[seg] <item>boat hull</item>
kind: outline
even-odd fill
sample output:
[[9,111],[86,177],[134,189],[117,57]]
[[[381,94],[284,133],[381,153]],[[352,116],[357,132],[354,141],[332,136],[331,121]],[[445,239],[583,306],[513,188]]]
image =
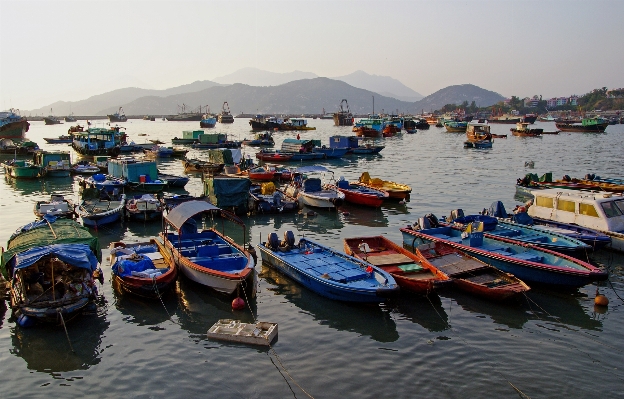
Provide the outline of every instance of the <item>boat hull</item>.
[[561,123],[557,122],[556,126],[560,131],[569,132],[597,132],[601,133],[605,131],[609,123],[605,123],[585,126],[580,124],[565,123]]
[[0,127],[0,139],[8,138],[11,139],[20,139],[24,138],[25,133],[29,131],[29,123],[25,119],[21,119],[23,120],[8,123]]

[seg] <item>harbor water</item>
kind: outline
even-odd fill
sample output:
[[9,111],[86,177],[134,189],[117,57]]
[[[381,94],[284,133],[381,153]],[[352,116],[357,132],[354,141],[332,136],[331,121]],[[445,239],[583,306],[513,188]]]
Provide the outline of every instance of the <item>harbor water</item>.
[[[194,397],[245,398],[396,398],[427,398],[506,397],[556,398],[623,397],[624,380],[624,255],[605,251],[589,255],[589,261],[610,271],[609,281],[568,292],[534,288],[516,303],[495,303],[450,290],[424,298],[407,294],[382,305],[351,305],[322,298],[262,264],[257,266],[259,284],[257,299],[245,310],[233,311],[229,300],[181,277],[174,292],[154,302],[118,294],[111,288],[111,269],[106,259],[101,264],[105,275],[96,312],[79,317],[67,324],[67,335],[62,327],[18,328],[7,302],[0,302],[0,363],[2,367],[1,398],[55,398],[80,397],[185,398]],[[590,173],[605,177],[624,177],[624,125],[608,126],[606,133],[563,133],[535,138],[511,136],[510,125],[492,125],[492,133],[509,135],[495,140],[492,149],[464,149],[465,136],[436,128],[379,140],[386,148],[378,155],[319,162],[333,171],[336,179],[357,180],[361,173],[410,185],[413,190],[408,203],[391,202],[376,210],[346,204],[338,210],[244,217],[247,239],[254,245],[273,231],[281,237],[287,229],[340,250],[343,238],[382,234],[400,244],[400,228],[431,212],[441,218],[457,207],[474,214],[500,199],[509,211],[526,200],[515,193],[515,181],[527,173],[580,176]],[[34,220],[33,204],[57,192],[77,201],[79,188],[72,178],[23,181],[2,176],[0,183],[1,241],[3,247],[16,228]],[[205,331],[220,318],[253,322],[254,318],[279,324],[279,336],[270,349],[208,340]],[[199,122],[171,122],[134,120],[119,124],[137,144],[155,138],[169,144],[185,130],[199,130]],[[125,222],[92,230],[104,248],[114,241],[138,241],[158,234],[162,223]],[[284,138],[320,139],[326,146],[332,134],[352,135],[350,127],[335,127],[332,120],[307,119],[317,130],[274,133],[277,149]],[[27,137],[47,150],[71,149],[64,144],[48,145],[42,138],[65,134],[70,124],[48,126],[32,121]],[[247,119],[238,119],[232,124],[205,130],[226,133],[232,139],[252,138]],[[183,174],[181,160],[158,161],[161,172]],[[194,176],[181,193],[202,194],[202,178]],[[611,301],[607,308],[593,307],[597,289]],[[243,232],[233,229],[225,232],[242,244]],[[206,151],[190,150],[188,158],[207,158]],[[555,131],[554,123],[536,123],[547,131]],[[243,146],[243,153],[254,158],[256,149]]]

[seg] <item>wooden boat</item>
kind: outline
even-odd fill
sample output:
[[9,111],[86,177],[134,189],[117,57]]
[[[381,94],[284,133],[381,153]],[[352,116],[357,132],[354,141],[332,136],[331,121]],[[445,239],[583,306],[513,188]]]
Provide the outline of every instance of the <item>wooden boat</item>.
[[321,173],[332,173],[323,166],[307,166],[298,168],[291,182],[284,191],[289,197],[297,198],[300,204],[314,207],[331,209],[340,207],[344,203],[345,195],[341,192],[334,188],[324,188],[321,179],[316,177],[310,177],[304,178],[302,174]]
[[297,199],[289,196],[283,191],[276,189],[274,184],[271,182],[258,184],[252,184],[249,191],[250,199],[249,197],[250,204],[249,208],[252,213],[257,214],[268,214],[294,212],[299,209],[299,203]]
[[163,158],[171,158],[174,152],[172,147],[164,147],[159,145],[155,145],[149,149],[145,149],[143,150],[145,157],[150,159]]
[[336,185],[326,185],[325,188],[335,189],[341,192],[345,195],[345,201],[350,203],[374,207],[380,207],[382,204],[389,196],[388,192],[378,189],[356,184],[351,184],[342,178],[337,181]]
[[505,134],[492,134],[492,138],[507,138],[507,135]]
[[14,160],[9,160],[2,163],[6,175],[12,178],[21,179],[32,179],[36,178],[41,177],[43,172],[41,167],[28,160],[24,160],[12,159]]
[[578,259],[529,244],[520,243],[501,237],[494,239],[486,236],[476,227],[472,227],[470,233],[464,234],[461,228],[450,226],[439,226],[433,216],[434,224],[428,224],[431,218],[421,218],[420,222],[425,228],[414,228],[410,226],[400,229],[403,235],[403,245],[414,252],[418,245],[434,242],[443,242],[495,267],[500,270],[511,273],[525,282],[531,282],[563,288],[578,288],[595,281],[605,280],[608,276],[606,272]]
[[121,292],[127,292],[142,297],[156,299],[175,287],[177,276],[177,269],[171,257],[162,246],[155,243],[160,238],[153,238],[146,242],[137,242],[133,243],[115,242],[111,243],[109,261],[112,271],[112,283],[114,288]]
[[515,128],[511,128],[510,130],[514,136],[523,137],[539,137],[543,133],[543,129],[539,128],[530,128],[528,122],[518,122]]
[[254,260],[247,248],[236,243],[231,238],[212,228],[198,232],[193,217],[203,213],[220,213],[221,217],[243,227],[243,242],[247,242],[244,223],[234,215],[204,201],[187,201],[173,208],[164,218],[166,229],[159,235],[163,241],[157,241],[158,245],[164,247],[184,275],[193,281],[227,295],[242,294],[241,290],[246,290],[248,299],[256,296],[257,275],[254,266]]
[[382,133],[383,137],[391,137],[396,135],[400,133],[402,128],[393,124],[386,124],[382,130]]
[[469,122],[459,121],[448,121],[444,123],[444,127],[446,128],[447,132],[456,133],[465,133],[467,129],[468,123]]
[[378,130],[375,129],[371,127],[363,126],[357,126],[357,125],[352,128],[352,132],[353,132],[359,137],[374,137],[372,138],[381,137],[382,133]]
[[159,193],[167,186],[167,182],[158,179],[158,169],[155,161],[138,160],[133,158],[124,158],[122,159],[112,159],[108,161],[109,174],[114,177],[126,180],[126,186],[136,191],[151,193]]
[[55,138],[44,138],[45,141],[49,144],[56,144],[71,143],[72,141],[72,136],[70,135],[62,135]]
[[608,235],[611,239],[611,244],[607,247],[617,251],[624,252],[624,197],[622,193],[596,192],[590,192],[579,190],[557,189],[533,190],[534,202],[528,209],[527,213],[534,218],[540,218],[559,222],[570,223],[589,228]]
[[94,274],[102,275],[97,263],[101,260],[101,252],[98,239],[90,234],[88,230],[72,220],[48,218],[22,227],[8,239],[7,249],[2,255],[2,272],[11,277],[10,286],[10,305],[18,325],[25,327],[41,322],[45,323],[64,324],[92,305],[97,295],[97,288]]
[[370,303],[378,303],[398,295],[399,287],[392,276],[380,268],[362,260],[352,257],[306,238],[301,238],[297,244],[293,232],[287,231],[284,235],[284,240],[280,242],[276,233],[269,233],[267,241],[258,245],[263,262],[276,269],[316,293],[331,299],[349,302]]
[[219,163],[215,163],[203,160],[195,159],[184,159],[181,161],[184,168],[184,173],[200,173],[213,174],[222,172],[224,168],[225,164]]
[[125,133],[120,133],[121,127],[114,127],[109,129],[101,128],[89,128],[83,132],[76,132],[72,134],[73,139],[72,143],[72,147],[79,155],[88,156],[105,155],[115,157],[121,153],[121,143],[125,141]]
[[278,324],[267,322],[245,323],[237,320],[227,319],[220,319],[210,327],[207,333],[207,337],[211,339],[228,341],[232,342],[257,345],[269,346],[278,337]]
[[68,200],[62,195],[52,194],[50,200],[42,201],[37,201],[34,206],[33,212],[37,218],[42,218],[45,216],[53,216],[59,218],[74,218],[74,204]]
[[404,184],[398,183],[391,181],[382,180],[378,178],[371,178],[368,172],[363,172],[360,177],[358,182],[353,182],[350,184],[354,184],[368,187],[388,192],[390,198],[404,200],[408,199],[410,194],[412,190],[410,186]]
[[[201,135],[205,134],[205,131],[201,130],[197,130],[193,131],[182,131],[182,138],[178,138],[177,136],[172,139],[172,144],[177,145],[183,145],[192,144],[199,141]],[[216,119],[215,122],[216,124]]]
[[416,255],[423,265],[427,264],[436,268],[450,277],[456,287],[466,292],[495,301],[503,301],[520,296],[530,290],[529,286],[512,274],[503,272],[491,266],[487,263],[465,253],[449,245],[439,242],[433,242],[416,247]]
[[281,177],[281,172],[261,166],[254,168],[248,170],[248,177],[253,180],[262,181],[268,181],[279,180]]
[[266,161],[277,162],[286,162],[290,161],[293,157],[294,153],[279,153],[272,151],[268,151],[262,150],[256,154],[256,158],[260,160]]
[[50,115],[47,117],[42,118],[44,119],[45,125],[50,125],[61,124],[62,122],[58,117],[51,115]]
[[81,218],[83,225],[96,228],[100,226],[116,222],[120,220],[124,214],[126,195],[122,193],[109,194],[105,189],[99,190],[96,188],[87,188],[82,190],[81,194],[82,198],[81,202],[75,208],[76,216]]
[[141,196],[136,196],[127,200],[126,205],[126,217],[130,219],[142,221],[149,221],[161,219],[164,207],[162,202],[152,194],[144,194]]
[[592,118],[583,118],[580,123],[568,122],[556,122],[556,126],[560,131],[569,132],[604,132],[609,124],[609,121],[603,118],[597,116]]
[[371,236],[367,237],[344,238],[344,249],[347,254],[363,260],[374,265],[391,274],[402,290],[410,291],[414,293],[427,295],[435,289],[452,281],[444,272],[427,262],[422,262],[417,256],[382,236]]

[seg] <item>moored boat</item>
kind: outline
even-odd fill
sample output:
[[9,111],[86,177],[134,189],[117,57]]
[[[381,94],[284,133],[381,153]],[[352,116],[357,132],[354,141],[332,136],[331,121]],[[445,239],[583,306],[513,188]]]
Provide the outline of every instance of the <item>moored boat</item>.
[[42,218],[47,215],[59,218],[74,218],[74,205],[70,200],[65,199],[63,195],[56,194],[52,194],[50,200],[42,200],[35,203],[33,211],[37,218]]
[[6,175],[12,178],[21,179],[32,179],[37,178],[42,176],[43,172],[41,167],[28,160],[22,160],[14,159],[12,160],[8,160],[2,163],[4,170]]
[[45,141],[49,144],[60,144],[71,143],[72,141],[72,136],[70,135],[61,135],[55,138],[44,138]]
[[29,131],[30,124],[25,117],[19,115],[15,109],[11,109],[8,111],[0,112],[0,139],[4,138],[15,139],[23,139],[25,133]]
[[130,219],[142,221],[147,221],[160,220],[163,214],[164,206],[161,200],[151,194],[144,194],[140,196],[135,196],[128,199],[125,206],[126,210],[126,217]]
[[342,177],[333,185],[326,185],[326,188],[330,188],[335,189],[341,192],[345,195],[345,201],[350,203],[367,206],[376,207],[380,207],[389,196],[388,192],[378,189],[356,184],[351,184]]
[[306,238],[302,238],[296,243],[293,232],[287,231],[284,241],[280,242],[276,233],[270,233],[266,242],[257,244],[263,261],[304,286],[318,294],[334,300],[361,303],[379,303],[398,295],[399,287],[392,276],[383,270],[369,263],[337,251]]
[[590,118],[583,118],[580,123],[566,121],[556,122],[556,127],[560,130],[566,132],[604,132],[609,124],[609,121],[603,118],[598,116]]
[[323,166],[305,166],[297,169],[290,184],[285,188],[285,193],[293,198],[297,198],[301,205],[305,205],[313,207],[333,209],[341,206],[344,202],[345,194],[332,187],[323,187],[321,178],[315,177],[304,177],[303,174],[322,173],[332,173]]
[[70,170],[72,174],[85,175],[90,175],[97,174],[101,172],[100,167],[94,163],[90,162],[86,160],[83,160],[71,165]]
[[256,158],[260,160],[266,161],[277,162],[286,162],[290,161],[293,157],[294,153],[279,153],[274,151],[264,150],[264,149],[257,153],[256,154]]
[[217,163],[203,160],[195,159],[184,159],[181,161],[184,168],[184,173],[202,173],[211,174],[218,173],[223,171],[225,165],[222,163]]
[[462,121],[448,121],[444,122],[444,124],[445,129],[446,128],[447,132],[454,133],[465,133],[467,129],[468,125],[468,122]]
[[444,272],[427,262],[423,262],[414,254],[382,236],[371,236],[367,237],[344,238],[344,249],[346,254],[356,257],[374,265],[391,274],[402,290],[406,290],[414,293],[426,295],[436,289],[452,281]]
[[229,105],[226,100],[223,104],[221,113],[217,116],[217,121],[220,123],[224,123],[228,124],[234,122],[234,118],[230,110]]
[[350,183],[368,187],[375,189],[382,190],[388,192],[390,198],[402,200],[408,200],[411,192],[412,191],[411,187],[405,184],[379,179],[381,178],[371,178],[369,172],[363,172],[358,181]]
[[518,122],[515,128],[511,128],[510,130],[514,136],[525,137],[538,137],[543,133],[543,129],[539,128],[529,128],[529,122]]
[[115,122],[113,123],[122,122],[126,122],[127,118],[124,112],[122,107],[119,107],[119,110],[115,113],[107,115],[109,119],[109,122]]
[[39,150],[34,153],[33,163],[41,168],[43,176],[53,178],[58,177],[62,178],[70,176],[71,170],[71,156],[69,152],[59,151],[47,151]]
[[299,203],[297,199],[289,196],[283,191],[277,189],[272,182],[268,182],[260,184],[255,183],[251,184],[249,191],[249,209],[251,213],[260,214],[284,213],[297,211],[299,208]]
[[[354,122],[354,117],[349,108],[348,103],[346,99],[342,99],[337,112],[333,114],[333,118],[335,126],[353,126]],[[344,107],[343,105],[344,102]]]

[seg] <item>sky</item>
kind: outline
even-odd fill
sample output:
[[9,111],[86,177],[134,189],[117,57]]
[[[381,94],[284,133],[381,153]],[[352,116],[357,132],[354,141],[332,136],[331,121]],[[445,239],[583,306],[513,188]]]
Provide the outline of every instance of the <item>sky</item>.
[[396,1],[392,0],[272,1],[257,0],[199,1],[93,1],[89,0],[61,1],[0,0],[0,109],[17,108],[24,110],[42,107],[57,101],[75,101],[124,87],[164,89],[202,80],[211,80],[248,66],[279,73],[297,70],[328,77],[347,75],[359,69],[372,74],[392,77],[425,96],[451,85],[470,83],[508,97],[541,95],[545,98],[584,94],[596,88],[624,88],[624,22],[624,0],[534,0]]

